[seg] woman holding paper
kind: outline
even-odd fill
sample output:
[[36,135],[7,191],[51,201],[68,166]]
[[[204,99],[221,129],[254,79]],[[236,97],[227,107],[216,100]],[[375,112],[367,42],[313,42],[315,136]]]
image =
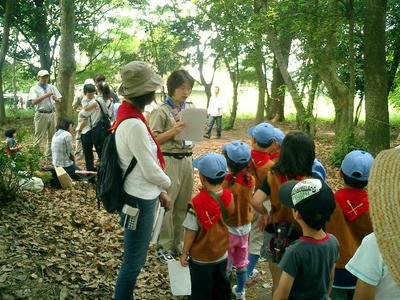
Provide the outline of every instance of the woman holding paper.
[[179,255],[182,249],[183,230],[182,226],[185,216],[187,205],[192,196],[193,182],[192,151],[193,142],[179,139],[176,136],[185,128],[186,124],[180,121],[182,111],[189,106],[186,102],[192,91],[194,80],[192,76],[186,71],[182,69],[176,69],[168,78],[167,83],[168,95],[165,100],[157,109],[153,111],[150,117],[150,127],[160,146],[166,162],[166,167],[165,172],[171,180],[171,185],[168,191],[168,194],[172,200],[173,204],[172,210],[166,213],[162,225],[159,238],[157,255],[162,261],[174,260],[173,255]]

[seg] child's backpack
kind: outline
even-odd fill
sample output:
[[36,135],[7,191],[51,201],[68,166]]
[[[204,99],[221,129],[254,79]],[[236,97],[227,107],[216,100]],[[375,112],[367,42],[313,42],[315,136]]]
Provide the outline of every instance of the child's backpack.
[[121,210],[125,202],[125,198],[126,194],[123,187],[126,178],[136,165],[137,161],[135,157],[133,157],[123,177],[122,174],[123,173],[118,161],[118,157],[115,139],[115,130],[113,134],[114,127],[111,127],[106,136],[104,141],[100,163],[97,174],[96,195],[98,201],[98,205],[100,208],[100,202],[102,202],[105,209],[110,213]]

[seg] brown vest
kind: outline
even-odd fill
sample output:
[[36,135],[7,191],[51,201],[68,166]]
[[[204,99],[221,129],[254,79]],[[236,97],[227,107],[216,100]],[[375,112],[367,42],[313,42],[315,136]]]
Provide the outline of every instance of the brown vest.
[[326,231],[332,234],[336,237],[339,242],[340,246],[340,254],[339,259],[336,264],[336,268],[344,269],[346,264],[352,257],[360,245],[363,238],[367,235],[373,231],[372,224],[370,218],[369,212],[364,213],[352,222],[349,222],[345,216],[341,207],[337,203],[335,210],[326,226]]
[[[197,231],[195,239],[190,249],[189,254],[191,258],[196,261],[205,262],[211,262],[216,260],[222,257],[226,252],[229,246],[229,234],[228,229],[222,217],[208,230],[204,230],[200,221],[198,219],[199,230]],[[234,205],[232,200],[226,209],[228,216],[234,212]],[[191,201],[189,204],[194,210],[193,205]]]

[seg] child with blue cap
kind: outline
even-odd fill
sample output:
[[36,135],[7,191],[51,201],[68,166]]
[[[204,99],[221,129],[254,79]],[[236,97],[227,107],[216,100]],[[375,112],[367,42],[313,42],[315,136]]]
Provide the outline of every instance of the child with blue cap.
[[247,277],[248,253],[248,239],[251,228],[251,223],[253,216],[251,210],[250,202],[254,188],[255,179],[248,172],[248,165],[251,158],[251,149],[247,144],[239,141],[234,141],[222,147],[226,158],[229,171],[223,182],[223,187],[229,189],[232,193],[235,206],[235,211],[233,215],[227,219],[226,225],[228,225],[230,245],[228,251],[228,264],[229,262],[228,273],[231,264],[236,267],[236,277],[237,285],[232,286],[232,292],[237,299],[245,299],[245,285]]
[[340,257],[336,265],[332,294],[334,298],[339,297],[342,299],[353,299],[357,278],[345,269],[345,266],[352,257],[361,243],[364,237],[373,231],[369,213],[369,202],[367,193],[365,189],[374,160],[371,154],[365,151],[359,150],[355,150],[346,155],[341,165],[340,175],[343,179],[344,183],[344,187],[335,193],[336,208],[332,216],[331,221],[327,223],[327,231],[335,235],[339,241],[340,245]]
[[[277,145],[276,134],[276,128],[270,124],[264,122],[250,128],[247,132],[251,137],[251,144],[252,148],[251,153],[251,160],[249,164],[251,176],[252,174],[255,179],[255,188],[256,190],[274,163],[271,159],[271,155],[276,152],[277,148],[281,148]],[[252,209],[253,217],[251,224],[251,230],[249,234],[249,238],[248,257],[249,263],[247,266],[247,276],[246,285],[250,285],[255,281],[259,279],[259,272],[255,268],[258,262],[260,256],[261,248],[263,244],[263,233],[258,226],[259,222],[265,223],[265,221],[260,219],[260,214]]]
[[285,136],[284,132],[281,130],[277,128],[274,128],[274,135],[275,141],[273,147],[274,145],[274,150],[271,155],[271,159],[273,162],[277,162],[279,158],[282,143]]
[[231,294],[230,283],[225,272],[227,264],[229,241],[228,227],[225,224],[226,218],[232,214],[234,210],[232,198],[232,194],[228,189],[222,188],[222,183],[227,173],[227,162],[224,156],[220,154],[208,153],[198,158],[193,161],[193,166],[199,170],[200,180],[203,187],[200,191],[188,204],[188,210],[183,225],[185,229],[183,249],[180,259],[181,265],[185,267],[190,266],[191,286],[192,290],[191,299],[195,300],[212,299],[231,299]]

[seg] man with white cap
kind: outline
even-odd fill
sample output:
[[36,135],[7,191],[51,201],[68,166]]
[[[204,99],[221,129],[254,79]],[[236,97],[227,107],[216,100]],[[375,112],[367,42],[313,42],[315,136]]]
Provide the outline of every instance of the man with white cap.
[[56,87],[48,83],[49,81],[49,72],[46,70],[40,70],[37,75],[38,79],[38,83],[31,87],[28,100],[34,105],[35,111],[34,121],[35,131],[35,145],[39,147],[41,142],[47,132],[47,145],[45,155],[47,159],[51,159],[51,140],[56,130],[56,125],[55,102],[60,102],[62,96]]

